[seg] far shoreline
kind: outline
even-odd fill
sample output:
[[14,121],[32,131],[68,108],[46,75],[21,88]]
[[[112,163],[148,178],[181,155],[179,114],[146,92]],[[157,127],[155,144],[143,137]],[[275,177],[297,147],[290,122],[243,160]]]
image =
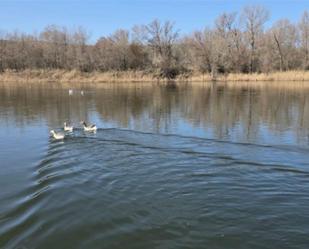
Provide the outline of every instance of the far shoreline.
[[23,83],[51,83],[55,82],[60,83],[134,83],[164,83],[173,82],[177,83],[186,82],[215,82],[213,81],[222,82],[270,82],[309,82],[309,71],[291,71],[247,74],[243,73],[218,74],[215,78],[209,73],[204,74],[197,72],[195,72],[190,75],[180,75],[173,79],[158,78],[154,74],[141,71],[118,71],[100,72],[96,71],[87,73],[76,70],[69,71],[65,70],[28,70],[18,71],[6,70],[0,74],[0,82],[6,83],[10,82]]

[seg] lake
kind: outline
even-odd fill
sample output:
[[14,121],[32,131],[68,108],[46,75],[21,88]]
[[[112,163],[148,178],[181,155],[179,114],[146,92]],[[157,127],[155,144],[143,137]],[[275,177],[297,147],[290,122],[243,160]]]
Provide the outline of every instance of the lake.
[[[245,83],[189,84],[168,85],[148,84],[38,84],[0,83],[0,248],[10,249],[57,248],[71,249],[84,248],[163,248],[209,248],[213,249],[230,248],[244,249],[265,248],[309,248],[309,83],[263,83],[249,82]],[[50,137],[49,130],[62,130],[64,120],[68,121],[76,127],[73,133],[68,133],[63,141],[56,141]],[[81,119],[97,124],[97,133],[84,132],[80,124]]]

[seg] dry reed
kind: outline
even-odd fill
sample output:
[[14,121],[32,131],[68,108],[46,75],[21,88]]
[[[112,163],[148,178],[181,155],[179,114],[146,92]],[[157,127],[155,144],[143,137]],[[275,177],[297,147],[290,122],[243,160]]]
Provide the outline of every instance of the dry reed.
[[[94,72],[86,73],[75,70],[70,71],[60,70],[26,70],[17,72],[15,71],[7,70],[0,74],[0,82],[69,82],[99,83],[108,82],[166,82],[166,80],[156,78],[154,74],[148,73],[141,71],[128,71]],[[273,81],[284,81],[288,82],[299,81],[309,81],[309,71],[287,71],[285,72],[262,73],[246,74],[240,74],[234,73],[223,75],[219,75],[216,79],[217,81],[230,82],[244,82]],[[190,77],[179,76],[174,80],[177,82],[181,82],[185,81],[192,82],[208,82],[213,81],[210,74],[193,73]]]

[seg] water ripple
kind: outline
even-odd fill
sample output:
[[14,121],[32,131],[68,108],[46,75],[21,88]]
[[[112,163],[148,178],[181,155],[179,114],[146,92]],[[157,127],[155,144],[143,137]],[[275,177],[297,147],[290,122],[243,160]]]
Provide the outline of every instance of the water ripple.
[[[203,241],[200,231],[208,236],[208,241],[226,238],[233,235],[238,236],[239,231],[254,231],[256,220],[264,220],[266,213],[273,223],[268,225],[274,229],[278,226],[289,226],[296,236],[302,235],[294,229],[300,224],[308,232],[309,217],[303,209],[298,209],[298,205],[309,205],[309,200],[305,191],[309,189],[307,178],[309,174],[307,156],[308,149],[298,150],[287,147],[230,142],[184,136],[148,133],[115,129],[99,129],[97,134],[90,135],[79,130],[69,136],[62,142],[50,140],[46,155],[34,166],[30,185],[16,194],[15,201],[10,210],[0,216],[0,246],[7,248],[23,247],[28,248],[52,248],[50,241],[63,241],[65,236],[72,236],[77,239],[62,243],[65,248],[96,248],[105,241],[106,248],[120,248],[127,243],[139,247],[137,238],[143,238],[143,246],[159,247],[156,241],[162,241],[173,247],[184,245],[191,245],[195,248],[201,247],[199,241]],[[284,217],[292,215],[297,211],[303,220],[297,219],[296,223],[288,223]],[[288,159],[278,161],[278,153]],[[248,238],[256,235],[247,234]],[[262,234],[266,239],[268,234]]]

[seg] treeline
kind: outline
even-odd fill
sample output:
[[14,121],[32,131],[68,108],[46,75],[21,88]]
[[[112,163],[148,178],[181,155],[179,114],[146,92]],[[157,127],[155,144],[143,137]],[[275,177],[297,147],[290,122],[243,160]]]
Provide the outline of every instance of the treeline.
[[89,44],[89,35],[85,29],[81,28],[72,31],[64,27],[48,26],[40,34],[27,34],[15,32],[0,33],[0,71],[11,70],[19,71],[27,69],[50,69],[79,70],[83,72],[102,71],[117,71],[138,70],[153,73],[156,77],[173,78],[180,74],[189,76],[192,72],[211,73],[214,77],[219,73],[225,74],[230,73],[244,73],[281,71],[292,70],[309,70],[309,15],[307,11],[304,12],[297,23],[293,23],[287,19],[278,20],[271,27],[265,28],[266,24],[269,19],[269,11],[261,6],[247,6],[239,13],[224,13],[216,19],[213,26],[187,35],[180,35],[179,31],[171,21],[162,22],[155,20],[146,25],[136,25],[130,30],[119,29],[109,36],[99,38],[95,44]]

